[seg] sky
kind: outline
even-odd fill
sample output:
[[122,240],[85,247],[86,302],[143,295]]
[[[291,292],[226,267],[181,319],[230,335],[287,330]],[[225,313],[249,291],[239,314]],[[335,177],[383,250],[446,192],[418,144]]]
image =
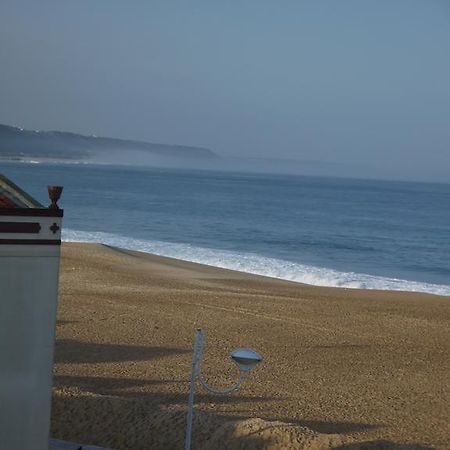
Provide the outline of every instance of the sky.
[[299,171],[329,175],[450,182],[450,1],[446,0],[244,0],[240,1],[64,0],[0,0],[0,123],[32,129],[72,131],[85,134],[207,147],[224,157],[271,158],[298,160]]

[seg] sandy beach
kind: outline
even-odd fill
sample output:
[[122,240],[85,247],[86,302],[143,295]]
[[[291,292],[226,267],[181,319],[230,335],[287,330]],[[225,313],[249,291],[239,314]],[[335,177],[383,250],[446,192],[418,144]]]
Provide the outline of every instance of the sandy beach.
[[99,245],[64,243],[62,261],[55,361],[52,437],[118,449],[182,449],[194,332],[200,326],[206,333],[204,371],[209,383],[223,388],[234,380],[237,371],[226,355],[236,347],[252,347],[264,356],[264,362],[252,373],[238,392],[228,397],[211,396],[199,388],[196,398],[198,409],[194,425],[193,448],[198,449],[423,449],[450,449],[450,298],[424,294],[313,287]]

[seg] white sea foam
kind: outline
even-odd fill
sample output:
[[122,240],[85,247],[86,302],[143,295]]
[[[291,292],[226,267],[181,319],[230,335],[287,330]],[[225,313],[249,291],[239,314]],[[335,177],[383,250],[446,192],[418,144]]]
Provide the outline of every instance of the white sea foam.
[[63,233],[63,240],[69,242],[94,242],[122,248],[160,255],[213,266],[313,285],[320,286],[362,289],[395,290],[399,291],[422,292],[450,296],[450,286],[418,282],[351,272],[342,272],[327,268],[319,267],[272,258],[249,253],[241,253],[193,246],[189,244],[172,243],[160,241],[148,241],[102,232],[88,232],[65,229]]

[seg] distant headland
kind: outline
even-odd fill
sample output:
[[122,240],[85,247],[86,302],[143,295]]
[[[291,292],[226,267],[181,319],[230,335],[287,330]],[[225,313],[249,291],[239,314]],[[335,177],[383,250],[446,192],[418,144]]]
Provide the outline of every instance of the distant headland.
[[172,165],[208,162],[219,160],[219,156],[209,149],[200,147],[154,143],[105,137],[89,136],[68,132],[31,130],[0,124],[0,160],[17,161],[32,161],[41,162],[50,161],[61,162],[136,163],[146,163],[152,165]]

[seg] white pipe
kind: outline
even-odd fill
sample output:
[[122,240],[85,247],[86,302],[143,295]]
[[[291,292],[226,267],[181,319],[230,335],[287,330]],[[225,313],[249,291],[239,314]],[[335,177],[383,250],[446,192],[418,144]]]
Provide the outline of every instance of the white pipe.
[[240,370],[240,375],[238,380],[230,387],[222,390],[214,389],[207,384],[201,371],[201,367],[203,355],[204,332],[200,329],[197,328],[192,361],[192,366],[188,404],[185,441],[185,450],[191,450],[192,430],[195,388],[196,379],[198,378],[202,386],[208,391],[214,394],[225,395],[233,392],[239,388],[245,378],[247,371],[243,370]]
[[238,389],[244,380],[246,375],[246,372],[242,371],[240,371],[240,376],[239,378],[231,387],[223,389],[224,390],[215,389],[209,386],[206,382],[200,368],[199,370],[198,377],[201,384],[205,389],[214,394],[221,395],[225,395],[233,392]]

